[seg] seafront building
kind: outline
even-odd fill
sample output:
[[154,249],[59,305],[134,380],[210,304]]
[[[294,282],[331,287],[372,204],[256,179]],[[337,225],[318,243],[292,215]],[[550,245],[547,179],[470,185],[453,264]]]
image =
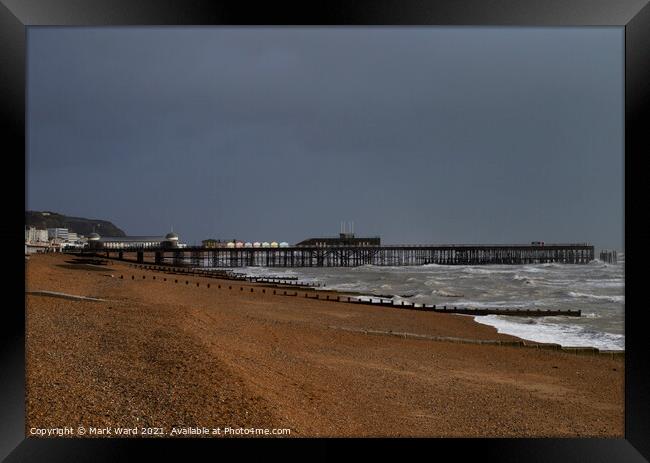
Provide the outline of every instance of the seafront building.
[[53,240],[59,239],[57,240],[67,241],[68,237],[69,230],[66,228],[48,228],[47,231],[48,235],[48,239],[52,240],[55,239]]
[[113,237],[103,237],[96,233],[92,233],[86,237],[63,227],[43,229],[38,229],[29,226],[25,231],[25,250],[26,254],[37,252],[57,252],[67,249],[81,249],[87,247],[96,249],[153,248],[183,248],[188,245],[179,242],[179,236],[175,233],[169,233],[164,236],[135,236]]
[[41,252],[56,252],[66,248],[83,248],[87,240],[83,235],[79,235],[75,232],[71,232],[66,228],[38,229],[34,227],[29,227],[25,229],[25,245],[26,253]]
[[30,227],[25,230],[25,243],[49,243],[48,234],[47,229],[37,229],[34,227]]

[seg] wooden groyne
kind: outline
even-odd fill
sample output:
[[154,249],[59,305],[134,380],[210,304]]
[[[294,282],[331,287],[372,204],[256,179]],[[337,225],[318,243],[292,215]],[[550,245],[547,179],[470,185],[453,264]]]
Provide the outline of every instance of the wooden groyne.
[[[495,315],[533,317],[554,316],[560,316],[581,317],[581,310],[556,310],[522,309],[478,308],[474,308],[429,304],[418,304],[405,301],[397,301],[388,298],[355,296],[335,294],[326,294],[322,292],[304,292],[304,298],[333,302],[340,302],[431,312],[461,314],[473,316]],[[234,274],[224,271],[210,271],[198,269],[136,264],[130,264],[133,268],[162,272],[166,274],[172,274],[212,278],[259,283],[273,283],[279,287],[290,289],[279,291],[273,290],[272,295],[292,296],[297,297],[299,292],[289,290],[293,288],[306,289],[314,289],[320,287],[320,283],[308,283],[290,279],[284,280],[263,278],[247,277],[243,274]]]
[[323,298],[321,294],[310,295],[305,294],[306,298],[349,303],[389,307],[404,309],[432,312],[462,314],[474,316],[495,315],[532,317],[553,316],[560,316],[581,317],[581,310],[551,310],[529,309],[510,309],[488,308],[465,308],[446,305],[442,306],[427,304],[419,304],[402,301],[397,302],[391,299],[366,298],[354,296],[331,296],[327,295]]
[[167,274],[188,275],[210,278],[258,283],[265,283],[289,286],[303,288],[314,288],[324,286],[320,283],[314,282],[300,282],[297,277],[266,277],[268,276],[260,277],[251,276],[241,273],[232,272],[225,270],[207,270],[198,268],[184,267],[178,267],[163,265],[151,265],[130,263],[129,266],[145,270],[150,270],[159,272],[163,272]]
[[339,330],[360,333],[367,335],[388,336],[397,337],[405,339],[412,339],[468,344],[488,345],[514,347],[538,349],[543,350],[551,350],[576,355],[595,355],[612,358],[625,358],[625,350],[603,350],[588,346],[567,347],[556,343],[545,343],[522,340],[521,341],[513,340],[481,340],[444,336],[426,335],[413,333],[354,328],[330,325],[329,328]]

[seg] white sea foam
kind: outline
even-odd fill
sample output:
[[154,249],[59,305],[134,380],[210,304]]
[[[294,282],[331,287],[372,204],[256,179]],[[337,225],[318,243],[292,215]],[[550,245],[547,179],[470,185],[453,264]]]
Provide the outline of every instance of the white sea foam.
[[511,300],[499,301],[501,300],[484,302],[478,301],[470,301],[461,300],[454,302],[454,305],[471,308],[484,308],[507,309],[517,309],[537,307],[544,307],[548,304],[546,301],[538,300]]
[[367,285],[362,282],[352,282],[350,283],[342,283],[332,284],[328,285],[330,289],[335,290],[357,290],[362,291],[367,290]]
[[[459,294],[439,289],[436,289],[431,292],[432,295],[435,295],[445,297],[465,297],[461,294]],[[417,295],[420,296],[424,297],[427,295],[421,294],[423,295]]]
[[524,266],[522,270],[525,272],[532,273],[541,273],[548,272],[548,268],[552,266],[554,264],[540,264],[540,266],[544,266],[547,265],[548,267],[541,268],[539,267],[528,266]]
[[488,269],[473,267],[467,267],[463,268],[462,272],[472,274],[486,274],[497,273],[495,272],[497,271]]
[[388,299],[379,297],[372,295],[356,295],[354,296],[350,296],[351,298],[352,299],[364,301],[370,301],[374,303],[378,303],[385,302],[391,300],[395,300],[393,299]]
[[600,318],[603,317],[599,314],[594,312],[586,313],[582,312],[581,316],[588,319],[593,319]]
[[570,297],[577,298],[581,298],[597,300],[601,300],[611,302],[625,302],[625,296],[621,295],[600,295],[585,293],[571,291],[567,293]]
[[[483,266],[455,266],[457,267],[451,266],[451,270],[455,270],[459,269],[463,273],[474,275],[509,275],[518,270],[514,266],[488,265]],[[519,270],[523,270],[520,266]]]
[[624,288],[624,280],[621,278],[615,278],[613,279],[588,279],[584,282],[587,286],[595,288]]
[[554,263],[542,263],[544,264],[539,264],[538,263],[539,267],[550,268],[564,268],[562,267],[566,264]]
[[605,350],[623,350],[625,346],[625,340],[623,335],[595,331],[587,329],[582,326],[556,323],[546,321],[522,323],[510,320],[504,317],[493,315],[474,317],[477,322],[495,327],[499,333],[510,334],[524,339],[538,342],[555,343],[568,347],[587,346]]

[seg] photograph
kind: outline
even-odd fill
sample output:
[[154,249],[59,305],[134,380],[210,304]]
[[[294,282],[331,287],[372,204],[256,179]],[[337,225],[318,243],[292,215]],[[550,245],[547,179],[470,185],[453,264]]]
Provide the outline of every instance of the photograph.
[[28,27],[25,38],[25,436],[29,438],[407,438],[625,438],[625,116],[625,27],[604,25],[591,27],[493,26],[230,26]]

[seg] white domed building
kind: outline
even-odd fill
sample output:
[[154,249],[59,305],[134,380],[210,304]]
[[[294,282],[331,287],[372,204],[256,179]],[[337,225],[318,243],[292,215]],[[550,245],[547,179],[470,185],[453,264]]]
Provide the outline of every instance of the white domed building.
[[89,248],[94,249],[101,247],[100,239],[101,239],[100,235],[94,232],[89,234],[87,238],[88,246]]
[[170,248],[174,248],[178,247],[179,237],[176,233],[172,232],[169,233],[164,236],[164,241],[161,243],[163,247]]
[[176,248],[187,246],[179,242],[179,235],[172,232],[164,236],[131,236],[109,237],[102,237],[96,233],[89,234],[87,238],[89,248],[93,249],[116,250],[122,250],[168,248]]

